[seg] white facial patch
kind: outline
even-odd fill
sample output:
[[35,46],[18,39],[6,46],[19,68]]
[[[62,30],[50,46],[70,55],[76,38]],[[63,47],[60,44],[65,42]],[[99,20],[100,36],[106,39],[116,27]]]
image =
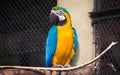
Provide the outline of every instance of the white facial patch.
[[61,21],[65,20],[65,16],[64,15],[62,16],[57,16],[59,17],[59,21]]
[[61,21],[65,20],[64,12],[61,10],[51,10],[51,13],[53,13],[58,16],[60,22]]

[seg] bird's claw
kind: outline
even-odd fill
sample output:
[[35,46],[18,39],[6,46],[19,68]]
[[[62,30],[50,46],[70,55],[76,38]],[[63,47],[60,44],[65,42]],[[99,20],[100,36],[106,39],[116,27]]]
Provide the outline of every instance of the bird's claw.
[[64,66],[59,64],[59,65],[54,66],[54,68],[64,68]]
[[68,68],[72,66],[70,64],[66,64],[65,63],[64,68]]

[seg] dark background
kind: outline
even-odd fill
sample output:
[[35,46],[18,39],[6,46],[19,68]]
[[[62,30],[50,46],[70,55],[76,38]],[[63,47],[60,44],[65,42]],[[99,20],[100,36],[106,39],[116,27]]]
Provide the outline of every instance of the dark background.
[[120,0],[94,0],[94,10],[91,14],[91,16],[93,24],[95,44],[95,48],[96,56],[102,52],[112,41],[116,41],[119,43],[113,47],[97,61],[96,64],[97,69],[96,70],[96,74],[94,75],[120,75]]
[[57,0],[0,0],[0,65],[14,65],[31,66],[44,66],[45,64],[45,44],[48,31],[51,26],[48,22],[49,19],[48,19],[51,8],[57,4]]

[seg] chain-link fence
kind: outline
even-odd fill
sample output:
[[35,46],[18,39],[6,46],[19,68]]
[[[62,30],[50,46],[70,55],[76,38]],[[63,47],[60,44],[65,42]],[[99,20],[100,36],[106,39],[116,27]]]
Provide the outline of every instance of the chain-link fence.
[[[45,54],[45,44],[48,31],[51,26],[48,22],[48,18],[51,8],[57,4],[57,0],[0,0],[0,65],[20,65],[25,66],[23,65],[30,66],[44,66]],[[96,73],[96,75],[119,75],[120,69],[120,50],[119,52],[120,46],[120,13],[119,15],[120,9],[120,0],[95,0],[95,12],[92,13],[93,24],[95,32],[95,44],[96,56],[103,50],[113,41],[117,41],[119,43],[115,46],[108,52],[103,56],[100,59],[96,64],[97,68]]]
[[23,65],[30,66],[44,66],[45,54],[45,44],[48,31],[51,26],[50,24],[49,26],[48,19],[49,13],[52,7],[56,5],[57,4],[57,0],[0,0],[0,65],[20,65],[25,66]]
[[96,75],[120,75],[120,0],[95,0],[95,9],[91,16],[93,20],[93,25],[95,33],[95,44],[96,56],[100,54],[112,41],[116,41],[119,43],[116,46],[112,47],[110,51],[105,54],[105,55],[101,57],[99,61],[97,62],[96,63],[97,70],[96,71]]
[[98,11],[105,10],[113,9],[120,8],[120,0],[95,0],[96,4],[95,2],[96,6],[96,10]]
[[[96,38],[95,36],[96,40],[96,55],[97,55],[108,46],[111,42],[111,41],[115,41],[120,42],[120,24],[119,26],[120,22],[120,18],[113,18],[109,19],[105,19],[96,21],[98,22],[96,25]],[[120,45],[119,43],[115,46],[108,52],[102,57],[101,58],[99,61],[98,68],[98,72],[99,74],[97,75],[116,75],[116,72],[119,72],[120,68],[120,59],[119,61],[120,57],[120,53],[119,48],[120,50]]]

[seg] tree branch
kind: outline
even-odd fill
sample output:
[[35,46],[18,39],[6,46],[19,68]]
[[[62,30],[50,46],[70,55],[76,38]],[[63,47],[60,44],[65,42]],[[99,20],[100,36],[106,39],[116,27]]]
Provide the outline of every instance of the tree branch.
[[27,70],[40,71],[40,70],[44,71],[48,70],[53,71],[65,71],[72,70],[79,69],[92,63],[98,59],[102,56],[108,51],[109,51],[112,46],[118,43],[116,42],[112,42],[107,48],[96,57],[93,59],[81,65],[73,67],[67,68],[52,68],[38,67],[34,67],[20,66],[0,66],[0,69],[20,69]]

